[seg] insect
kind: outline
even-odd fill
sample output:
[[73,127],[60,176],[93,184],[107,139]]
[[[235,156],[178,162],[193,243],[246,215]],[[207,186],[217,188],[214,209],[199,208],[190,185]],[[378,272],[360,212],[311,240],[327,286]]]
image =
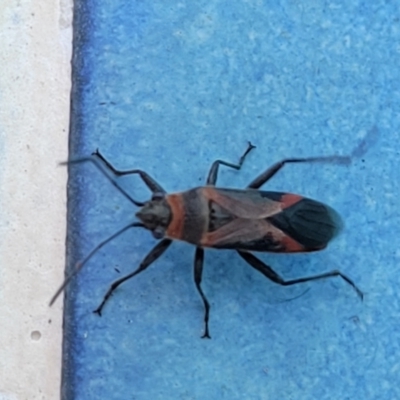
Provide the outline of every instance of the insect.
[[[284,279],[269,266],[250,252],[268,252],[283,253],[312,252],[324,249],[339,230],[341,225],[339,216],[333,209],[322,203],[296,194],[257,190],[276,174],[285,164],[320,162],[348,162],[350,158],[337,156],[304,158],[288,158],[276,163],[259,175],[244,190],[215,187],[220,165],[240,170],[246,157],[255,146],[250,143],[237,164],[217,159],[211,166],[205,186],[198,187],[182,192],[169,194],[150,176],[144,170],[136,169],[121,171],[115,169],[98,150],[89,157],[70,161],[63,164],[93,163],[118,190],[136,206],[141,207],[135,215],[140,222],[132,222],[112,235],[97,246],[77,265],[73,273],[67,278],[51,300],[51,306],[71,279],[89,260],[100,248],[131,228],[141,227],[151,231],[155,239],[161,240],[145,257],[137,269],[114,282],[109,288],[99,306],[94,312],[101,315],[104,306],[114,291],[123,283],[144,271],[165,252],[174,240],[187,241],[195,246],[194,269],[194,282],[204,306],[204,332],[201,338],[210,338],[209,327],[210,304],[201,287],[204,255],[204,248],[233,249],[248,264],[273,282],[285,286],[333,277],[340,277],[354,288],[358,295],[363,299],[363,294],[351,279],[337,269],[317,275],[288,280]],[[143,203],[132,198],[119,184],[117,178],[121,176],[138,174],[152,193],[151,199]]]

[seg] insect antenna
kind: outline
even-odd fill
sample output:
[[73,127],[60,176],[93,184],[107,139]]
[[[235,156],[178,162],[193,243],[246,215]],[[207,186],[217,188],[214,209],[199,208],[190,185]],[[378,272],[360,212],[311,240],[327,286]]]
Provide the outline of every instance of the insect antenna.
[[52,306],[56,300],[71,280],[82,268],[91,258],[92,256],[106,244],[110,242],[117,237],[129,229],[135,227],[144,227],[143,223],[135,222],[136,223],[131,223],[123,228],[119,230],[100,243],[82,260],[76,263],[74,269],[71,274],[67,276],[62,284],[50,301],[49,306]]

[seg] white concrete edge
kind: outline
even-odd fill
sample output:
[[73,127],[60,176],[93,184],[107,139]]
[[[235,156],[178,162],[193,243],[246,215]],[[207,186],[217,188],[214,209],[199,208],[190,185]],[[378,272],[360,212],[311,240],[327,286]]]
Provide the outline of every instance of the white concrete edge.
[[47,2],[40,0],[2,0],[0,4],[0,400],[60,399],[62,327],[62,298],[50,309],[48,303],[63,278],[64,270],[66,223],[66,190],[67,170],[56,164],[68,158],[68,137],[72,40],[72,0],[61,0],[57,2]]

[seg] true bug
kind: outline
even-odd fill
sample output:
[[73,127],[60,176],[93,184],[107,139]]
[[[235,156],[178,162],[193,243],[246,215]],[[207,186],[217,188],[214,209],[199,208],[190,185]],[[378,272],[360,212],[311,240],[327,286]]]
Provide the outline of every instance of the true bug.
[[[339,276],[354,288],[359,296],[363,299],[363,294],[353,281],[341,272],[336,270],[317,275],[290,280],[285,280],[270,267],[249,251],[287,253],[319,251],[325,248],[340,228],[340,217],[332,208],[317,201],[295,194],[257,190],[285,165],[291,163],[326,162],[347,163],[351,157],[332,156],[328,157],[294,158],[285,159],[273,165],[253,180],[244,190],[220,188],[215,187],[220,164],[239,170],[250,151],[255,147],[249,142],[247,149],[241,157],[238,165],[218,159],[212,165],[207,178],[206,186],[198,187],[182,192],[169,194],[151,177],[144,170],[137,169],[122,171],[115,169],[98,150],[89,157],[70,161],[64,164],[75,164],[85,162],[92,162],[119,191],[135,205],[142,208],[135,215],[141,221],[131,223],[115,233],[95,247],[76,267],[75,271],[67,278],[52,299],[51,306],[76,272],[103,246],[130,228],[141,227],[150,230],[155,238],[161,240],[147,255],[136,270],[114,282],[106,293],[100,305],[94,312],[100,315],[105,304],[117,287],[134,276],[142,272],[161,256],[174,240],[186,241],[196,246],[194,262],[194,282],[204,304],[204,329],[203,338],[210,338],[208,323],[210,306],[201,286],[204,254],[204,248],[233,249],[252,267],[277,284],[286,286],[304,282]],[[134,200],[119,184],[117,178],[122,175],[138,174],[152,193],[151,199],[145,203]]]

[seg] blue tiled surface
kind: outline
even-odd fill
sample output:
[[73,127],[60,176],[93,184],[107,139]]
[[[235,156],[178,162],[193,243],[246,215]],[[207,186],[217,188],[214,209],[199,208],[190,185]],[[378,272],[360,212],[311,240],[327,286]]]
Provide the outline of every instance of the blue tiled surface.
[[[212,305],[210,327],[213,340],[201,340],[203,309],[193,281],[193,247],[177,242],[147,271],[118,289],[100,318],[92,314],[111,282],[134,269],[155,243],[149,232],[133,229],[98,252],[69,286],[66,300],[63,391],[65,399],[202,399],[400,399],[399,268],[399,208],[400,10],[394,2],[290,1],[125,1],[75,1],[75,45],[72,105],[71,158],[86,156],[98,147],[119,169],[142,167],[171,192],[203,184],[212,161],[218,158],[236,162],[249,140],[258,146],[240,172],[220,168],[220,186],[243,187],[263,169],[282,158],[351,153],[366,136],[365,154],[360,154],[350,166],[324,165],[288,166],[267,185],[267,189],[299,193],[326,202],[341,212],[346,228],[325,252],[299,255],[264,255],[260,257],[287,279],[340,268],[365,291],[365,302],[360,302],[352,288],[338,279],[280,288],[246,265],[234,252],[207,251],[202,285]],[[90,165],[70,167],[68,259],[71,267],[97,244],[133,219],[135,208]],[[135,197],[145,200],[150,194],[137,177],[123,179],[123,186]]]

